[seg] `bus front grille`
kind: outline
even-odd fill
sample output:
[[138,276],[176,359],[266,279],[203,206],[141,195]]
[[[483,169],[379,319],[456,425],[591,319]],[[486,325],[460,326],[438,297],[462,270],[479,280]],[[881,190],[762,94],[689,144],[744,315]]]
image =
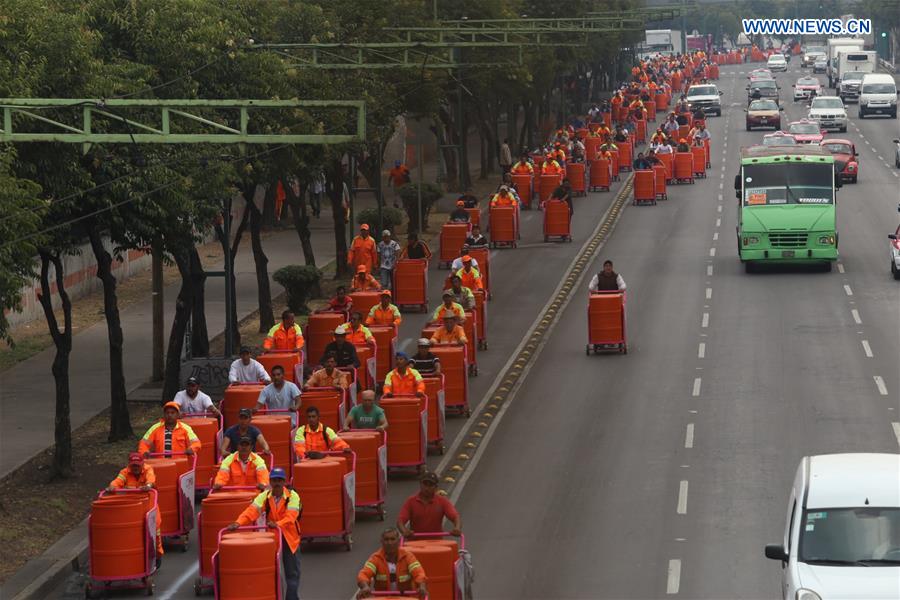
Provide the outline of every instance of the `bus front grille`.
[[772,247],[777,248],[804,248],[807,244],[808,233],[770,233],[769,237]]

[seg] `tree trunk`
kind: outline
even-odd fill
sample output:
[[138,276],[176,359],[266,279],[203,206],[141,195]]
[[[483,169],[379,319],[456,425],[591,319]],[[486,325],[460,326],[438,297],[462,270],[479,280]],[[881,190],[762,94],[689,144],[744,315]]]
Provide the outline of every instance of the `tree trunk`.
[[268,272],[268,259],[264,251],[261,240],[261,232],[263,213],[258,210],[255,205],[251,203],[250,225],[251,233],[251,243],[255,266],[257,283],[259,318],[259,332],[264,333],[270,330],[275,323],[274,313],[273,315],[271,290]]
[[200,357],[209,356],[210,351],[209,340],[205,311],[205,282],[207,278],[196,247],[192,247],[190,252],[191,279],[193,300],[191,322],[191,356]]
[[[234,237],[233,241],[226,239],[224,230],[220,224],[215,224],[215,232],[224,252],[230,252],[233,261],[236,256],[241,240],[249,219],[250,208],[249,203],[247,203],[239,225],[234,231]],[[237,314],[236,299],[236,292],[231,303],[231,313],[228,317],[231,321],[234,334],[234,348],[229,349],[225,347],[225,354],[231,353],[236,354],[241,344],[241,337]],[[232,272],[231,281],[231,288],[236,291],[236,278],[234,272]]]
[[458,143],[458,137],[455,125],[455,120],[451,112],[451,107],[448,105],[439,108],[435,131],[439,144],[446,147],[441,148],[444,156],[447,173],[447,180],[446,181],[448,189],[458,189],[460,185],[459,156],[451,147],[447,147]]
[[[44,312],[50,333],[56,348],[52,369],[55,382],[55,410],[54,449],[51,469],[53,478],[67,478],[73,476],[71,423],[70,415],[69,358],[72,346],[72,323],[71,302],[66,290],[62,262],[58,254],[52,254],[42,248],[40,252],[41,264],[41,274],[40,278],[41,292],[38,297]],[[61,333],[52,304],[52,295],[49,280],[49,267],[52,262],[54,267],[57,290],[61,300],[64,324]]]
[[175,313],[169,339],[166,357],[164,386],[161,400],[165,402],[170,401],[181,388],[181,359],[185,335],[191,316],[193,305],[192,262],[187,252],[174,252],[173,256],[181,276],[181,286],[176,300]]
[[345,210],[343,203],[344,174],[340,160],[330,160],[326,167],[326,192],[331,202],[334,226],[334,234],[336,249],[336,268],[335,279],[346,277],[349,273],[349,267],[347,263],[348,247],[347,249]]
[[123,334],[117,300],[116,287],[117,281],[112,272],[113,259],[110,253],[104,248],[100,231],[95,225],[89,229],[89,239],[97,264],[97,276],[103,283],[104,314],[107,325],[109,344],[110,386],[110,426],[108,441],[112,442],[128,439],[134,436],[130,421],[125,384],[123,358]]
[[299,182],[299,195],[295,195],[293,187],[289,181],[283,181],[282,184],[285,190],[287,203],[292,215],[294,226],[299,238],[304,256],[306,266],[316,266],[314,251],[311,241],[311,233],[309,228],[310,220],[306,204],[303,200],[307,187],[303,182]]

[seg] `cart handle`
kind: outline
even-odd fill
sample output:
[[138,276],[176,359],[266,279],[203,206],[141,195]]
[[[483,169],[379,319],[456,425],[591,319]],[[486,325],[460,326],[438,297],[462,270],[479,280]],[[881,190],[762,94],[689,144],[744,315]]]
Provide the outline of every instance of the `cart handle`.
[[349,453],[341,450],[333,451],[335,450],[326,451],[322,451],[318,453],[327,456],[346,456],[349,454],[352,456],[351,468],[351,472],[356,472],[356,452],[349,448],[348,447]]
[[[410,540],[429,539],[458,538],[460,550],[465,548],[465,537],[462,533],[458,536],[454,536],[451,532],[441,531],[439,532],[425,532],[423,533],[415,532],[413,536]],[[407,538],[403,537],[403,541],[407,541]]]
[[111,492],[105,489],[98,492],[97,498],[101,498],[105,496],[123,494],[150,494],[152,498],[154,506],[158,506],[158,491],[155,487],[147,491],[133,488],[118,488]]
[[[193,413],[186,415],[184,415],[183,419],[190,419],[194,417],[208,417],[215,418],[218,422],[219,426],[219,430],[223,430],[224,426],[224,414],[220,411],[218,415],[209,411],[206,411],[198,413]],[[219,404],[224,401],[224,398]]]
[[240,526],[234,530],[230,530],[226,527],[219,530],[217,538],[218,538],[218,544],[220,545],[224,534],[231,533],[238,531],[275,531],[277,535],[277,548],[279,552],[281,548],[281,539],[282,535],[280,529],[276,527],[274,529],[264,525],[255,525],[249,526]]

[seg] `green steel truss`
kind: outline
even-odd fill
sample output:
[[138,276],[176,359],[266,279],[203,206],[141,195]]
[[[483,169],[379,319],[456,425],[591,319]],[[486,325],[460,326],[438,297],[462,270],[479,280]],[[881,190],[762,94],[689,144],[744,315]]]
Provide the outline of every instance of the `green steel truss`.
[[[365,101],[271,100],[94,99],[1,98],[2,122],[0,129],[0,142],[131,143],[186,144],[198,143],[221,144],[330,144],[365,141]],[[252,115],[265,113],[269,118],[292,113],[295,117],[298,110],[314,124],[304,133],[277,133],[255,130]],[[336,132],[322,132],[320,122],[322,111],[335,112],[345,117],[331,120],[346,123]]]
[[552,43],[549,37],[555,34],[588,34],[609,33],[644,29],[644,19],[638,16],[590,16],[575,18],[536,18],[448,20],[431,27],[407,27],[385,28],[386,32],[394,32],[408,41],[445,41],[452,42],[457,38],[461,39],[476,34],[485,34],[494,35],[513,34],[521,36],[529,36],[544,43]]
[[[497,41],[476,40],[456,43],[428,42],[332,43],[328,44],[294,43],[260,44],[252,48],[271,51],[283,57],[288,66],[295,68],[348,69],[428,68],[433,69],[453,69],[462,66],[505,67],[523,64],[524,55],[523,45],[513,41]],[[461,48],[476,48],[500,50],[509,52],[493,53],[489,60],[459,60],[457,50]]]

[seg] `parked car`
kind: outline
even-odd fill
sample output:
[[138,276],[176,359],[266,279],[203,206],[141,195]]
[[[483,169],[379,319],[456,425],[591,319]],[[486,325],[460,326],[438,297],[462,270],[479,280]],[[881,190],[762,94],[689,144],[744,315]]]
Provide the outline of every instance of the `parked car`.
[[800,78],[792,86],[794,90],[793,93],[793,99],[795,102],[799,100],[807,100],[822,93],[822,88],[820,82],[816,77],[809,76],[805,76]]
[[835,161],[835,171],[842,181],[847,181],[851,183],[856,183],[858,179],[859,168],[858,155],[855,149],[855,145],[851,141],[844,139],[831,138],[820,141],[820,145],[831,153]]
[[759,80],[750,83],[747,87],[748,99],[748,104],[754,100],[766,98],[774,100],[777,104],[779,101],[779,92],[780,88],[774,80]]
[[788,500],[786,524],[781,542],[765,546],[765,557],[781,562],[782,595],[783,600],[884,600],[897,599],[900,579],[900,454],[848,453],[804,457],[798,466]]
[[825,132],[821,130],[817,122],[806,119],[793,122],[789,124],[788,131],[794,137],[798,144],[820,144],[824,137]]
[[771,127],[776,131],[781,128],[781,116],[780,111],[784,110],[776,102],[770,99],[759,99],[751,102],[746,112],[746,130],[749,131],[755,127]]
[[813,98],[808,106],[809,109],[807,118],[818,123],[820,128],[827,130],[836,129],[842,132],[847,132],[848,118],[844,105],[840,98],[835,96],[819,96]]

